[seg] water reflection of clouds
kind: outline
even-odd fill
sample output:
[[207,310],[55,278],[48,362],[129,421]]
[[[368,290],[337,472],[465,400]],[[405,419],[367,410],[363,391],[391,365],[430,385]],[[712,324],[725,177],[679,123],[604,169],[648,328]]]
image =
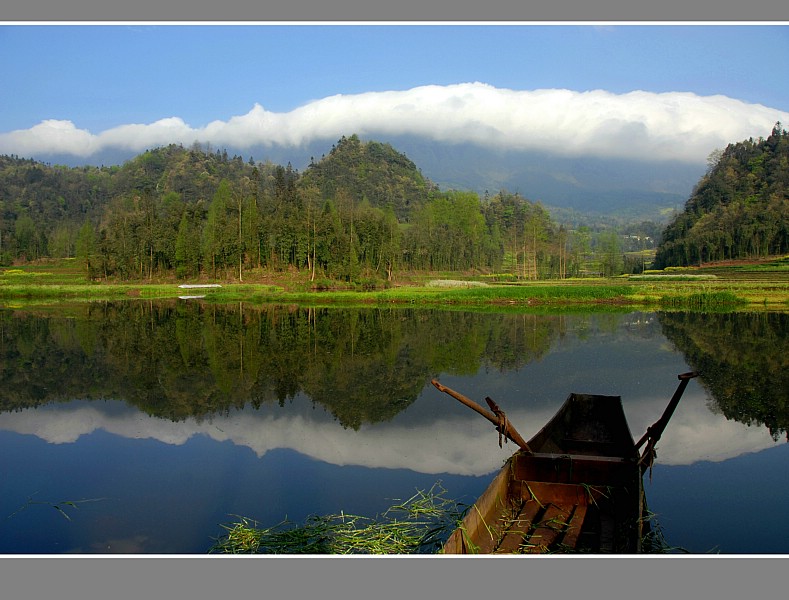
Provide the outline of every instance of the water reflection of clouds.
[[[181,445],[195,435],[204,435],[218,442],[229,441],[238,446],[248,447],[260,457],[276,448],[287,448],[329,464],[362,466],[374,468],[402,468],[429,474],[483,475],[493,471],[517,448],[511,443],[498,448],[496,432],[488,422],[470,411],[468,415],[452,415],[403,424],[395,422],[362,427],[357,431],[345,429],[327,415],[310,411],[290,411],[269,407],[258,411],[248,410],[210,419],[173,422],[147,416],[131,408],[118,409],[116,403],[78,402],[57,407],[0,414],[0,429],[35,436],[54,444],[72,443],[98,429],[129,439],[150,438],[171,445]],[[664,465],[690,464],[702,460],[719,461],[776,445],[765,427],[744,425],[710,412],[704,391],[689,388],[658,445],[658,461]],[[624,403],[633,438],[638,439],[650,424],[658,419],[667,400],[641,399]],[[527,439],[552,416],[556,407],[508,411],[509,418]]]
[[75,547],[66,551],[66,554],[88,554],[92,555],[97,554],[142,554],[150,552],[148,549],[151,539],[146,536],[142,535],[134,535],[127,538],[107,539],[101,539],[90,543],[87,548],[81,547]]
[[[709,401],[704,391],[688,389],[657,446],[658,453],[657,460],[663,465],[685,465],[700,461],[709,461],[718,462],[752,452],[757,452],[776,445],[767,428],[760,425],[747,425],[734,420],[728,420],[720,414],[713,413],[708,406]],[[640,436],[657,417],[646,414],[641,405],[637,404],[632,411],[626,410],[634,437]]]

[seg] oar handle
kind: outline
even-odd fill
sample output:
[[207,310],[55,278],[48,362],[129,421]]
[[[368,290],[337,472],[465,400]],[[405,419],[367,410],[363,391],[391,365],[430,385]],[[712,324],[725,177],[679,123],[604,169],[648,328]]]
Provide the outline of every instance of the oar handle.
[[[502,425],[502,420],[497,415],[481,406],[472,400],[462,394],[443,385],[435,379],[430,382],[440,391],[446,393],[481,415],[494,424],[499,432],[504,435],[515,443],[522,449],[530,453],[531,451],[527,443],[512,425],[506,422],[506,425]],[[503,411],[498,412],[504,417]]]
[[[675,410],[690,380],[698,376],[698,372],[694,371],[677,375],[680,382],[674,394],[659,420],[649,427],[642,437],[635,446],[638,450],[649,438],[652,448],[660,438]],[[644,460],[647,450],[641,458]]]

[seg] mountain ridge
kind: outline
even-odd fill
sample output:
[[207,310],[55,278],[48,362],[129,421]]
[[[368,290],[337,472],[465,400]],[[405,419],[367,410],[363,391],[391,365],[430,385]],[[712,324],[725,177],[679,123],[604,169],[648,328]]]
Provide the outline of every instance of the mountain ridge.
[[[597,216],[624,215],[635,220],[649,219],[663,221],[674,211],[680,211],[707,166],[675,161],[658,161],[650,162],[582,156],[571,157],[538,152],[492,150],[469,143],[463,144],[440,143],[423,138],[403,135],[380,138],[357,136],[364,142],[374,141],[390,145],[409,158],[423,175],[443,190],[454,189],[492,195],[500,191],[512,192],[541,203],[548,209],[566,209]],[[281,165],[290,164],[296,171],[303,171],[313,162],[328,154],[336,139],[320,139],[301,146],[259,145],[247,148],[223,147],[228,154]],[[138,155],[130,152],[113,151],[78,160],[72,156],[52,155],[36,159],[42,162],[74,167],[86,165],[120,165]],[[203,145],[208,151],[212,151],[212,145]]]

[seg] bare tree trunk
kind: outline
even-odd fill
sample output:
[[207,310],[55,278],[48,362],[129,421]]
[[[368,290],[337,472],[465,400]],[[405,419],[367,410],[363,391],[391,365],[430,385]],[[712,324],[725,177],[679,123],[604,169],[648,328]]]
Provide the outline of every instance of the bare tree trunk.
[[243,281],[242,271],[243,265],[243,245],[242,222],[243,196],[239,193],[238,213],[239,237],[239,282]]
[[311,281],[315,281],[316,267],[316,247],[317,243],[316,239],[317,235],[316,222],[313,218],[313,247],[312,262],[312,266]]

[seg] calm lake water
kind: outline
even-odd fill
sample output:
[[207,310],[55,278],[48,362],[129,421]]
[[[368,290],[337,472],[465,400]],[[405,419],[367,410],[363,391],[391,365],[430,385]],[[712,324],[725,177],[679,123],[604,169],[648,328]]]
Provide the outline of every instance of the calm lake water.
[[658,446],[657,462],[645,481],[648,505],[670,546],[693,553],[789,553],[789,524],[782,517],[789,502],[789,406],[789,315],[774,313],[713,314],[675,313],[500,314],[402,309],[319,309],[202,304],[194,301],[126,302],[0,311],[0,554],[120,553],[206,553],[224,525],[245,516],[269,527],[286,519],[300,523],[311,514],[349,513],[370,516],[439,482],[448,497],[470,503],[482,492],[515,445],[498,446],[498,434],[486,420],[430,385],[431,377],[479,402],[490,395],[527,440],[550,418],[571,391],[620,395],[635,439],[657,420],[677,386],[677,374],[698,369]]

